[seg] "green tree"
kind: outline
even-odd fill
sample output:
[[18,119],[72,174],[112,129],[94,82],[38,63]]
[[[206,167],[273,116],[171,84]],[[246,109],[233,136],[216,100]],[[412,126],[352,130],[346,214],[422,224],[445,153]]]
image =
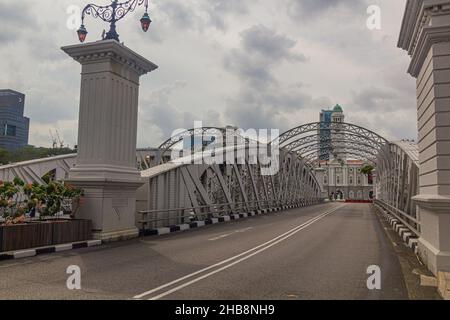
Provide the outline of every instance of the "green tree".
[[6,150],[0,148],[0,164],[4,165],[17,162],[25,161],[37,159],[66,154],[76,153],[76,150],[68,148],[47,148],[30,146],[26,146],[17,150],[11,151]]
[[365,175],[371,175],[374,169],[375,169],[373,165],[368,165],[370,164],[363,166],[361,169],[361,173]]

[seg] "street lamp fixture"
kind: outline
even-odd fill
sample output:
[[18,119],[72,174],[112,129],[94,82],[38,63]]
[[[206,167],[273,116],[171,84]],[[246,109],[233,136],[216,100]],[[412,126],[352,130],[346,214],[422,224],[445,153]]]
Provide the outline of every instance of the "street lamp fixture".
[[77,32],[78,36],[80,42],[84,42],[88,33],[84,25],[84,19],[86,15],[90,15],[95,18],[99,18],[104,21],[110,24],[110,29],[103,38],[103,40],[108,40],[112,39],[119,42],[119,36],[116,30],[116,23],[123,18],[129,13],[134,11],[137,6],[144,4],[145,8],[145,12],[143,16],[140,20],[142,31],[147,32],[152,22],[148,13],[148,0],[130,0],[120,3],[116,0],[112,0],[110,5],[106,6],[99,6],[94,4],[90,4],[85,7],[82,12],[82,23]]
[[147,32],[152,21],[151,20],[147,12],[148,11],[146,11],[140,21],[141,23],[142,30],[145,32]]
[[77,32],[78,34],[79,41],[83,43],[85,40],[88,32],[87,31],[84,25],[82,24],[78,30]]

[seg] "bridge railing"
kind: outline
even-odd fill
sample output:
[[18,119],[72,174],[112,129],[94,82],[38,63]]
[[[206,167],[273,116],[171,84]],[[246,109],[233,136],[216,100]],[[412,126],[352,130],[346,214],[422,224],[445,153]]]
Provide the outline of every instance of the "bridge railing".
[[[248,213],[259,210],[269,210],[273,208],[294,205],[308,205],[316,203],[319,203],[320,199],[314,200],[301,199],[296,201],[283,202],[274,199],[270,200],[254,201],[232,203],[227,203],[207,205],[193,207],[177,208],[141,211],[137,213],[140,217],[138,221],[139,229],[143,231],[154,228],[156,225],[169,226],[173,224],[174,217],[170,215],[171,212],[178,213],[176,224],[182,224],[197,221],[203,221],[212,218],[219,218],[227,215],[247,212]],[[157,217],[162,213],[164,217]]]
[[379,154],[377,161],[376,176],[376,195],[377,199],[376,204],[394,216],[413,232],[418,236],[420,233],[420,218],[417,211],[416,205],[412,198],[419,193],[419,188],[418,180],[419,172],[418,148],[417,144],[411,141],[404,140],[390,143],[384,147],[384,152]]
[[416,218],[413,217],[407,213],[400,210],[399,209],[380,200],[374,200],[374,204],[379,207],[383,209],[396,218],[413,232],[416,236],[420,236],[420,221]]

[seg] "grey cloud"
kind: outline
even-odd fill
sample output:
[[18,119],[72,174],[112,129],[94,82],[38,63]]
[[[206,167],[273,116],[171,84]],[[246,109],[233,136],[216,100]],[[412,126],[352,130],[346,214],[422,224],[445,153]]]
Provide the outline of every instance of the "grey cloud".
[[176,1],[163,1],[159,6],[159,10],[165,13],[169,18],[171,23],[177,27],[181,29],[192,29],[198,26],[198,18],[194,11],[192,7],[188,7],[187,5],[182,2]]
[[398,94],[394,91],[386,89],[371,86],[373,87],[366,88],[357,93],[353,97],[353,101],[358,107],[373,111],[378,110],[383,110],[388,109],[392,107],[392,102],[398,98]]
[[269,67],[266,60],[262,60],[264,61],[254,59],[243,51],[233,50],[229,55],[225,57],[224,62],[224,66],[227,70],[232,72],[239,77],[240,81],[247,82],[250,86],[260,88],[276,81],[269,71]]
[[[225,124],[234,124],[243,127],[279,127],[284,128],[317,119],[319,110],[341,102],[351,122],[366,125],[390,136],[407,137],[415,132],[415,83],[406,73],[409,58],[394,46],[403,9],[391,0],[277,0],[277,13],[272,15],[273,1],[265,0],[153,0],[150,14],[154,22],[148,33],[139,32],[138,20],[143,12],[137,9],[133,17],[129,17],[120,23],[119,32],[126,45],[159,65],[158,71],[142,78],[141,87],[139,138],[145,140],[145,145],[156,145],[169,136],[173,129],[193,126],[193,120],[203,120],[205,125],[218,126]],[[27,94],[26,114],[30,116],[33,132],[43,131],[44,137],[30,136],[32,144],[48,144],[47,132],[60,120],[64,122],[61,131],[67,141],[75,130],[64,128],[65,123],[76,123],[79,94],[79,65],[60,51],[59,46],[77,42],[75,31],[65,29],[66,9],[74,1],[52,0],[0,0],[0,40],[5,47],[0,52],[0,67],[4,72],[0,82],[0,87],[11,87]],[[367,4],[378,3],[383,7],[383,29],[377,33],[370,32],[365,26]],[[90,41],[97,40],[105,26],[97,20],[89,20]],[[190,79],[188,88],[173,82],[180,79]],[[276,32],[272,26],[281,26],[284,33]],[[308,86],[294,87],[298,82],[308,82]],[[236,47],[234,40],[240,36],[240,44]],[[30,15],[39,9],[43,12],[39,15]],[[247,30],[237,35],[236,30]],[[212,50],[212,43],[219,44]],[[191,102],[182,102],[181,97]],[[56,14],[46,14],[52,10]]]
[[267,63],[273,63],[278,62],[284,59],[288,60],[304,62],[308,59],[302,54],[294,53],[290,51],[296,46],[296,41],[293,40],[283,35],[278,34],[274,31],[262,25],[257,25],[241,33],[243,49],[248,53],[257,54],[267,59]]
[[[227,19],[231,17],[247,15],[249,12],[248,2],[240,0],[202,0],[195,2],[184,1],[186,2],[175,1],[160,0],[156,1],[157,7],[156,9],[158,13],[161,13],[169,17],[169,23],[179,29],[188,30],[202,30],[207,27],[212,27],[224,31],[228,30]],[[255,4],[258,0],[251,4]]]
[[344,6],[352,10],[355,10],[355,14],[362,9],[367,2],[364,0],[288,0],[288,4],[287,9],[290,16],[296,19],[300,18],[308,20],[312,19],[321,14],[327,13],[327,12],[340,6]]
[[0,40],[3,44],[19,40],[21,35],[25,33],[36,29],[37,23],[34,17],[27,6],[22,5],[18,3],[12,2],[8,2],[6,3],[0,3],[0,19],[2,27],[0,34]]
[[208,13],[209,17],[208,21],[210,25],[218,29],[225,31],[227,28],[226,22],[226,18],[230,16],[234,16],[245,15],[249,13],[248,2],[240,0],[207,0],[204,4],[205,11]]
[[220,114],[214,110],[206,110],[201,113],[192,112],[188,105],[179,106],[174,104],[171,99],[177,91],[182,90],[187,86],[186,82],[178,81],[173,84],[166,86],[152,92],[149,97],[142,99],[140,106],[140,126],[152,126],[157,132],[157,136],[146,140],[153,145],[156,146],[170,137],[173,131],[179,129],[189,129],[193,127],[195,121],[202,121],[204,126],[221,126]]
[[367,128],[373,131],[391,141],[403,139],[410,139],[417,140],[417,125],[411,125],[411,122],[407,120],[416,118],[416,110],[396,110],[394,109],[376,113],[370,113],[369,117],[367,110],[358,110],[348,109],[347,113],[350,117],[350,121]]
[[292,113],[316,105],[317,101],[310,95],[303,92],[303,87],[297,83],[291,84],[283,84],[275,75],[275,69],[281,62],[294,63],[307,61],[304,55],[293,52],[296,42],[284,35],[279,34],[261,25],[257,25],[246,30],[241,33],[241,46],[233,51],[225,58],[224,64],[227,70],[233,73],[240,81],[240,88],[237,94],[228,99],[226,116],[233,123],[243,128],[278,128],[285,131],[294,119],[290,119]]
[[[257,129],[259,128],[278,129],[282,132],[311,120],[316,121],[318,118],[318,110],[332,106],[331,101],[328,97],[313,98],[312,96],[301,91],[291,91],[278,87],[272,90],[262,93],[250,88],[244,88],[234,97],[229,99],[226,115],[230,122],[244,129],[253,128]],[[317,115],[317,118],[305,120],[301,115],[307,111],[308,115],[312,114]]]
[[257,25],[246,30],[241,33],[241,47],[232,51],[224,58],[224,65],[226,69],[232,72],[251,87],[260,89],[268,85],[273,85],[278,82],[271,73],[273,66],[284,61],[293,62],[305,62],[306,58],[301,54],[292,51],[296,43],[295,41],[283,35],[278,34],[262,25]]

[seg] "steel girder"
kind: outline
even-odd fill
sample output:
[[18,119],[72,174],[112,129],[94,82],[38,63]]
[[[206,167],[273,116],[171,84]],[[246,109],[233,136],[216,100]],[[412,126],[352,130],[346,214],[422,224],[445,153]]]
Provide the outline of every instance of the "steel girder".
[[336,140],[330,141],[320,144],[310,144],[297,149],[291,150],[301,156],[305,156],[312,151],[327,151],[331,153],[335,152],[340,153],[344,153],[343,150],[350,150],[361,151],[365,154],[370,155],[374,157],[378,154],[378,150],[367,144],[362,143],[356,144],[351,140],[346,140]]
[[[233,144],[240,144],[241,142],[248,143],[252,142],[257,143],[256,141],[252,140],[247,137],[243,137],[237,129],[237,131],[233,128],[209,127],[202,127],[200,128],[193,128],[182,131],[174,135],[169,139],[162,143],[158,148],[160,151],[160,158],[158,163],[162,163],[162,157],[168,153],[176,145],[182,142],[185,138],[190,137],[215,137],[219,136],[223,138],[222,145],[223,147],[227,146],[226,136],[227,137],[228,130],[232,131]],[[235,138],[240,139],[235,142]],[[194,153],[197,150],[193,150]]]
[[63,180],[67,178],[70,170],[75,164],[76,160],[76,154],[71,154],[67,155],[63,155],[27,161],[0,166],[0,181],[13,181],[14,177],[19,177],[26,183],[35,183],[45,184],[43,177],[48,174],[51,174],[55,180]]
[[[152,211],[155,219],[160,220],[147,226],[151,228],[165,226],[168,216],[171,224],[182,223],[183,212],[190,208],[197,219],[201,219],[206,210],[210,218],[218,217],[231,214],[248,212],[292,205],[308,205],[321,202],[321,193],[320,186],[312,170],[295,153],[291,153],[281,150],[277,161],[279,165],[278,171],[271,175],[262,175],[262,168],[266,167],[258,160],[256,164],[246,155],[239,163],[223,164],[165,164],[143,171],[142,176],[147,180],[143,191],[139,193],[144,197],[138,200],[140,210]],[[168,170],[163,169],[168,165],[173,166]],[[177,207],[181,210],[168,210]],[[248,149],[248,145],[242,147]]]
[[419,170],[418,147],[416,143],[409,141],[401,141],[391,143],[383,148],[390,157],[378,157],[377,176],[377,198],[381,201],[398,210],[406,216],[412,217],[413,219],[417,219],[416,206],[411,198],[419,193],[419,184],[418,182]]
[[[352,156],[352,159],[355,159],[370,163],[375,166],[377,165],[377,155],[367,153],[363,150],[359,150],[356,148],[353,148],[349,149],[342,149],[340,153],[345,154]],[[317,153],[317,151],[302,155],[307,162],[309,164],[314,167],[316,167],[319,162],[318,157],[327,155],[330,152],[327,150],[319,150]]]
[[[312,144],[323,143],[331,142],[332,140],[331,136],[322,136],[318,133],[310,135],[304,136],[297,138],[291,142],[284,145],[282,147],[290,151],[295,150],[302,147],[306,145]],[[357,144],[363,144],[371,147],[372,149],[377,150],[384,145],[376,141],[368,140],[366,137],[351,133],[348,133],[341,135],[342,137],[336,136],[339,138],[347,140]]]
[[316,156],[319,160],[321,156],[335,153],[340,154],[344,154],[355,156],[359,159],[370,162],[374,162],[374,156],[380,152],[384,152],[382,147],[388,143],[386,139],[371,131],[359,126],[347,123],[333,123],[317,122],[303,125],[292,129],[284,133],[280,137],[279,142],[281,147],[291,151],[295,151],[300,157],[307,159],[314,167],[314,156],[309,150],[317,150]]
[[307,124],[291,129],[287,131],[281,135],[279,140],[280,146],[286,145],[289,140],[300,136],[306,133],[311,132],[327,131],[329,130],[331,134],[336,133],[348,133],[364,137],[368,140],[376,142],[382,145],[388,143],[388,141],[379,135],[374,132],[359,126],[347,123],[334,123],[316,122]]
[[165,141],[157,148],[163,151],[167,151],[177,144],[181,142],[184,138],[192,136],[199,136],[204,137],[206,134],[211,135],[215,135],[220,134],[224,136],[226,132],[226,128],[214,127],[204,127],[200,128],[194,128],[185,130],[173,136]]

